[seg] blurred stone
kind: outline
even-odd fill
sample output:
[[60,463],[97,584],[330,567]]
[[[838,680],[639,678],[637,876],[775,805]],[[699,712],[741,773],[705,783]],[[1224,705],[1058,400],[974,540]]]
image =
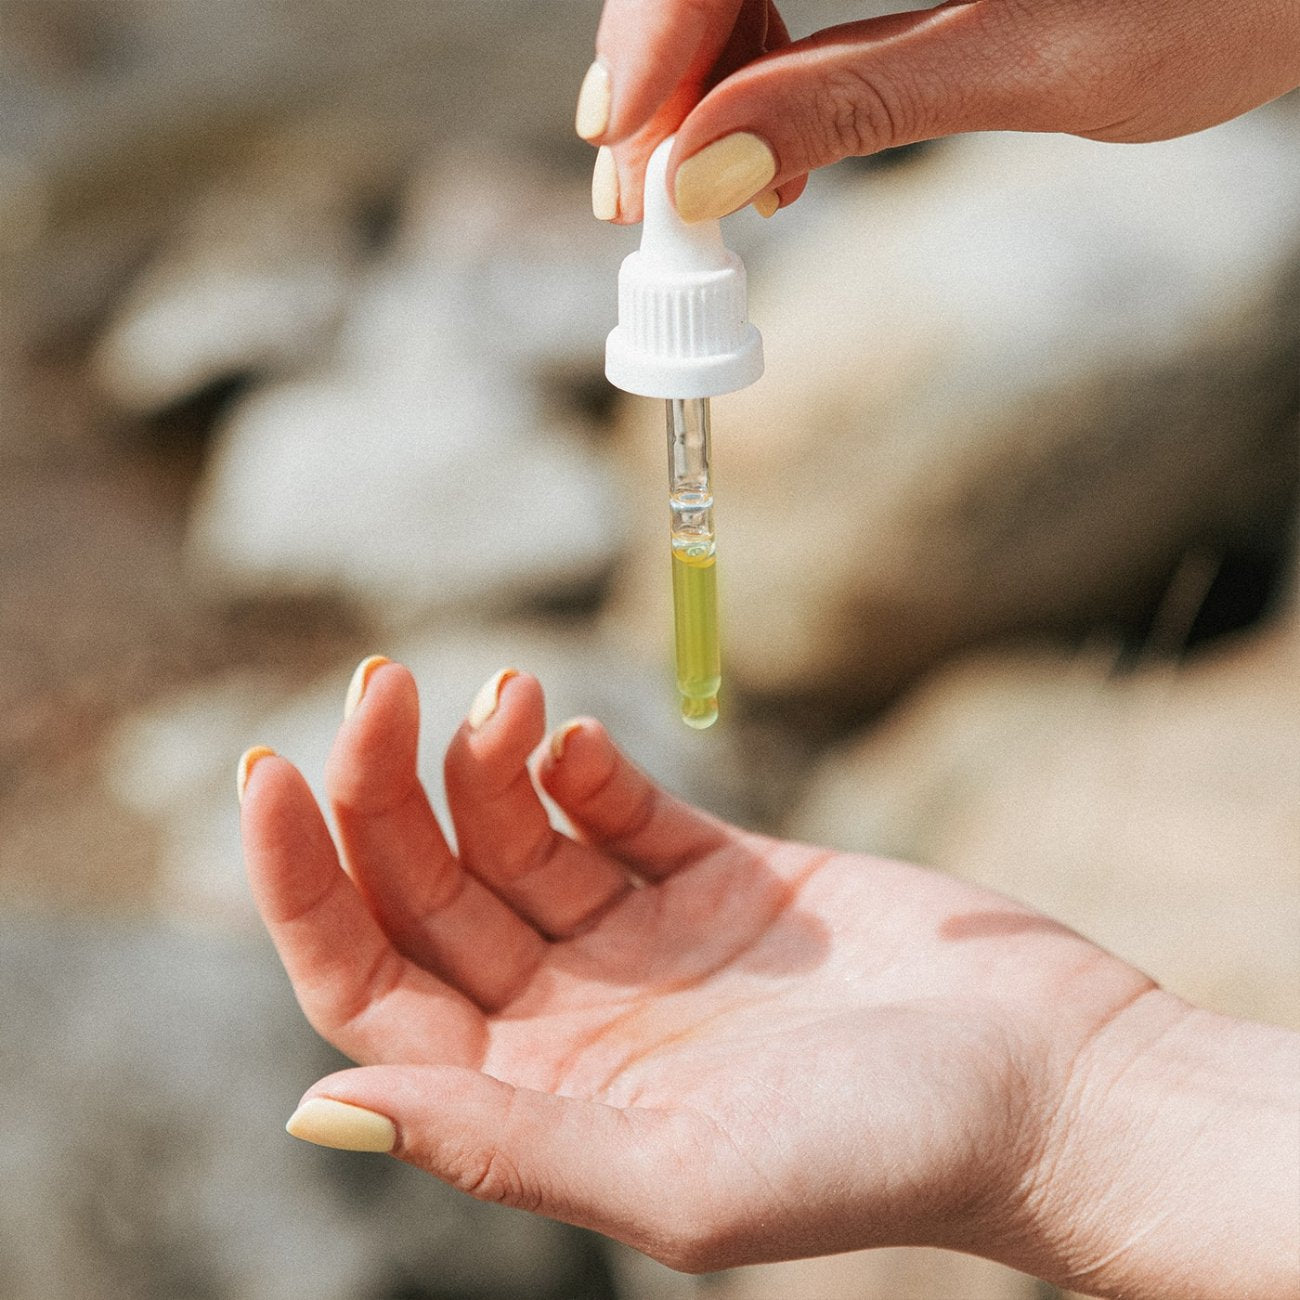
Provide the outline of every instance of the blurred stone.
[[[488,354],[501,368],[599,374],[620,260],[635,242],[635,233],[593,222],[585,178],[572,178],[546,159],[468,145],[453,147],[420,164],[399,203],[396,193],[402,158],[370,127],[317,116],[283,124],[251,146],[238,167],[216,176],[119,306],[96,350],[94,361],[104,393],[123,409],[149,411],[178,402],[211,383],[236,376],[275,377],[319,360],[328,365],[333,333],[349,301],[363,256],[367,214],[394,202],[401,247],[396,274],[413,276],[430,299],[450,300],[464,348]],[[359,314],[416,308],[416,302],[361,294]],[[429,310],[444,314],[450,309],[438,302]]]
[[361,255],[360,213],[391,184],[396,161],[363,131],[333,128],[319,118],[254,142],[238,170],[218,175],[118,307],[91,360],[103,392],[120,409],[148,413],[179,402],[224,379],[293,370],[323,350],[339,320]]
[[[215,0],[202,4],[159,4],[154,0],[4,0],[4,40],[0,44],[0,212],[7,220],[0,246],[0,288],[9,309],[0,315],[0,334],[41,341],[94,324],[148,251],[167,237],[194,200],[224,174],[237,174],[251,145],[286,122],[319,121],[322,141],[337,137],[341,122],[371,140],[375,158],[410,159],[435,139],[466,136],[568,155],[579,166],[590,151],[572,136],[573,95],[588,61],[595,18],[586,0],[555,0],[543,8],[518,0],[488,6],[413,4],[408,0],[375,0],[362,8],[336,0]],[[310,154],[310,132],[300,140]]]
[[[218,436],[191,528],[191,555],[198,572],[219,591],[242,597],[339,590],[388,627],[458,605],[498,607],[540,594],[571,593],[597,582],[611,567],[623,539],[614,487],[581,421],[550,409],[536,373],[581,340],[592,357],[598,317],[593,276],[570,298],[565,280],[583,264],[582,246],[565,215],[575,204],[554,201],[541,179],[515,189],[549,207],[554,223],[489,218],[507,198],[500,172],[453,161],[426,173],[409,195],[390,254],[368,275],[352,303],[335,345],[312,374],[259,388],[240,404]],[[521,325],[535,313],[540,319],[530,334]],[[612,285],[617,259],[606,267]]]
[[0,1293],[8,1300],[163,1300],[196,1296],[208,1300],[396,1300],[414,1294],[460,1300],[569,1300],[609,1293],[590,1288],[592,1240],[557,1223],[473,1201],[394,1159],[314,1148],[284,1135],[282,1126],[308,1084],[345,1063],[318,1040],[299,1012],[268,941],[117,921],[39,921],[8,916],[0,952],[0,1092]]
[[574,178],[547,160],[521,151],[488,150],[481,145],[463,144],[439,154],[418,175],[404,210],[400,238],[407,256],[429,270],[422,275],[432,291],[453,297],[466,344],[486,354],[502,369],[590,379],[603,376],[604,342],[616,316],[617,276],[621,260],[638,244],[639,229],[612,226],[592,218],[587,169]]
[[[343,698],[353,665],[349,664],[316,685],[287,700],[247,673],[161,699],[155,706],[124,721],[105,752],[104,779],[109,794],[134,817],[155,828],[161,840],[159,905],[167,914],[226,925],[249,924],[254,916],[242,868],[233,777],[239,753],[252,744],[267,744],[297,763],[320,797],[325,760],[342,717]],[[737,756],[735,731],[721,726],[707,733],[692,732],[679,721],[669,670],[663,661],[630,655],[584,632],[529,627],[461,627],[418,636],[385,652],[411,668],[422,690],[421,767],[433,804],[449,830],[441,779],[443,751],[479,686],[502,665],[513,665],[538,675],[547,693],[550,726],[579,714],[597,715],[638,764],[675,792],[728,818],[738,814],[733,778]]]
[[1104,657],[1050,653],[975,657],[942,672],[905,700],[882,724],[823,758],[786,831],[800,838],[932,864],[1022,899],[1146,970],[1175,993],[1213,1009],[1300,1027],[1300,872],[1300,814],[1300,641],[1292,622],[1195,657],[1182,667],[1150,667],[1116,678]]
[[[826,198],[787,240],[751,262],[751,315],[764,333],[768,372],[752,389],[714,402],[720,585],[730,672],[754,692],[869,707],[954,649],[1016,630],[1068,629],[1141,615],[1186,547],[1205,537],[1228,544],[1281,533],[1295,497],[1297,457],[1287,429],[1298,399],[1296,357],[1300,344],[1300,102],[1293,98],[1193,138],[1123,147],[1052,135],[985,135],[956,140]],[[621,436],[638,537],[662,531],[662,416],[657,403],[627,402]],[[659,625],[666,602],[657,554],[639,544],[619,609],[630,640]]]
[[192,565],[214,591],[244,597],[340,591],[388,627],[457,605],[500,606],[531,596],[575,590],[596,582],[609,568],[622,540],[612,483],[575,428],[545,418],[539,397],[506,368],[466,347],[451,305],[423,296],[418,286],[398,275],[372,287],[368,303],[348,323],[350,356],[325,376],[262,388],[242,403],[220,433],[189,536]]

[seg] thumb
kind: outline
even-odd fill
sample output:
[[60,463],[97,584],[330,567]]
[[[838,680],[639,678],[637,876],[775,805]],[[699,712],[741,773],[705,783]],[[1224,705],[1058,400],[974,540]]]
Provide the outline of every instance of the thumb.
[[477,1198],[535,1212],[617,1237],[650,1254],[663,1252],[664,1225],[655,1223],[662,1208],[662,1184],[653,1167],[665,1157],[680,1163],[683,1144],[691,1145],[688,1122],[662,1112],[619,1108],[512,1086],[475,1070],[456,1067],[381,1066],[347,1070],[325,1078],[308,1091],[286,1127],[292,1135],[317,1144],[344,1149],[388,1152]]
[[669,174],[678,209],[688,221],[726,215],[765,190],[780,189],[806,172],[840,159],[947,134],[986,129],[1083,130],[1087,127],[1086,80],[1071,63],[1081,44],[1102,42],[1102,32],[1080,33],[1081,20],[1050,1],[1037,7],[1000,3],[996,0],[953,0],[934,9],[896,14],[830,28],[755,60],[718,84],[690,113],[679,128]]

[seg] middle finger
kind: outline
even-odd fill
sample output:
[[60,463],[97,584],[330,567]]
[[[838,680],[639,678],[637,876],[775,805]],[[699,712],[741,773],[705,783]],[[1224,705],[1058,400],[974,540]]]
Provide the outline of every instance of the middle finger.
[[460,865],[447,844],[417,774],[418,700],[414,679],[402,665],[384,663],[371,671],[359,704],[341,728],[329,760],[327,781],[344,859],[369,908],[398,951],[424,968],[435,971],[486,1009],[497,1009],[510,1000],[533,974],[549,947],[542,935]]

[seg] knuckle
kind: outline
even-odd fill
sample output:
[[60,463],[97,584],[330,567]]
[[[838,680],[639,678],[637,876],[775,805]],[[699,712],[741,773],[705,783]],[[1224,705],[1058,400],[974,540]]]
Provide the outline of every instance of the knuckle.
[[517,1166],[497,1148],[471,1154],[450,1177],[452,1185],[476,1199],[521,1209],[535,1211],[539,1208],[539,1198],[525,1183]]
[[336,808],[359,817],[380,818],[393,814],[419,794],[418,781],[413,775],[408,779],[403,773],[395,776],[391,769],[372,764],[358,767],[348,756],[336,751],[327,760],[325,775],[327,789]]
[[860,69],[845,66],[828,78],[823,86],[818,107],[821,128],[837,157],[869,154],[902,142],[910,136],[909,124],[914,115],[907,111],[906,101],[896,88],[874,79]]

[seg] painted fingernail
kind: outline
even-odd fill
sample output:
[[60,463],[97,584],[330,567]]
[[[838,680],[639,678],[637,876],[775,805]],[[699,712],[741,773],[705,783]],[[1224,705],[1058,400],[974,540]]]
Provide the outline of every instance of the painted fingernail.
[[467,715],[467,720],[471,729],[477,731],[492,717],[498,706],[501,689],[506,681],[519,674],[514,668],[505,668],[500,670],[481,687],[473,699]]
[[721,217],[737,209],[767,187],[777,172],[776,159],[770,147],[759,136],[744,132],[737,132],[713,142],[689,158],[678,167],[675,180],[675,204],[680,217],[689,222]]
[[345,699],[344,708],[344,720],[350,718],[361,702],[370,679],[377,669],[391,662],[388,658],[380,655],[373,655],[363,660],[357,667],[351,679]]
[[554,760],[558,761],[562,758],[568,738],[571,734],[581,728],[582,720],[572,720],[557,729],[552,735],[550,741],[550,748]]
[[253,768],[258,761],[265,757],[275,755],[275,750],[265,746],[255,746],[245,751],[238,762],[237,771],[237,790],[239,799],[242,803],[248,781]]
[[397,1141],[396,1127],[390,1119],[378,1113],[361,1107],[327,1098],[313,1098],[301,1103],[286,1124],[286,1130],[292,1136],[321,1146],[344,1150],[371,1152],[391,1152]]
[[611,78],[608,68],[598,59],[590,65],[580,87],[575,118],[575,128],[577,135],[585,140],[591,140],[599,136],[607,129],[611,102]]
[[619,185],[617,169],[612,151],[608,146],[602,146],[598,151],[593,171],[591,192],[593,213],[599,220],[612,221],[617,217],[619,208]]
[[754,198],[752,205],[759,215],[766,219],[771,217],[780,209],[780,198],[777,192],[769,189],[765,190]]

